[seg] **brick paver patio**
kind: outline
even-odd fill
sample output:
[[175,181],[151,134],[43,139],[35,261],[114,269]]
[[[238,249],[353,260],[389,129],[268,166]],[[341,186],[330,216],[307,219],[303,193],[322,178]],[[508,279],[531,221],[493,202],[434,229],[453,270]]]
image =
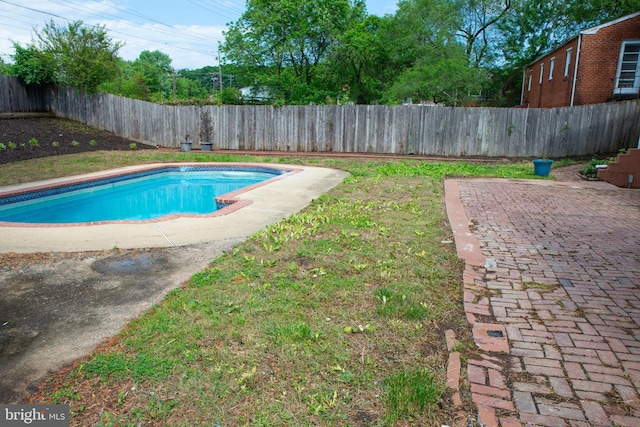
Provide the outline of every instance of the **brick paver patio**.
[[477,179],[446,180],[447,210],[455,235],[458,253],[466,261],[464,298],[467,317],[473,328],[475,341],[480,350],[479,356],[468,361],[466,368],[473,401],[477,404],[480,423],[489,426],[640,426],[640,191],[621,189],[603,183]]

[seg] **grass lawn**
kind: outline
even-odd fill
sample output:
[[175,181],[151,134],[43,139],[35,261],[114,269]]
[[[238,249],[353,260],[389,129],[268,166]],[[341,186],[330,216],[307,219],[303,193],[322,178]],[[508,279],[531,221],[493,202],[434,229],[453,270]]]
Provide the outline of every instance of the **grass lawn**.
[[[65,403],[71,406],[73,425],[135,426],[140,425],[201,426],[413,425],[424,426],[451,424],[456,416],[445,384],[448,355],[444,338],[445,329],[455,330],[465,362],[474,350],[462,305],[462,263],[457,257],[445,211],[443,186],[444,176],[478,176],[534,178],[532,163],[495,164],[328,158],[287,158],[148,152],[96,152],[88,154],[39,159],[0,166],[1,185],[143,163],[183,161],[231,161],[306,164],[343,169],[352,174],[342,184],[313,202],[308,208],[258,233],[199,272],[85,360],[78,361],[71,369],[55,374],[41,392],[31,398],[32,403]],[[470,417],[474,417],[468,395],[463,396]]]

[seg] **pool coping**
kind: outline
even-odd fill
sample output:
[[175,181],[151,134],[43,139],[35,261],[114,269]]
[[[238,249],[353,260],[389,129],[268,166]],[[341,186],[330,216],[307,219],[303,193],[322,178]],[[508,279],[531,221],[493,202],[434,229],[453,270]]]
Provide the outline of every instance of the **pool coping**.
[[132,221],[109,221],[75,224],[33,224],[0,222],[0,253],[14,252],[23,253],[57,251],[66,252],[100,250],[182,246],[200,243],[212,243],[222,239],[245,238],[271,224],[289,216],[307,206],[311,201],[340,183],[349,174],[343,171],[318,167],[267,163],[182,162],[178,163],[159,163],[128,167],[31,183],[0,187],[0,197],[75,183],[117,176],[146,170],[178,166],[188,167],[197,166],[238,166],[265,169],[276,169],[285,172],[267,180],[218,197],[221,202],[233,202],[228,206],[210,214],[198,215],[170,215],[152,220]]

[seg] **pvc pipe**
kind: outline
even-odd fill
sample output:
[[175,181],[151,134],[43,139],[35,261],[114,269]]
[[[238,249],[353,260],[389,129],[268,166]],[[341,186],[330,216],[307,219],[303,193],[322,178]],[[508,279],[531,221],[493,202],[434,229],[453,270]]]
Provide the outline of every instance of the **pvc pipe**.
[[579,62],[581,46],[582,33],[580,33],[578,37],[578,41],[577,50],[575,58],[574,72],[572,89],[571,93],[571,97],[570,106],[572,107],[574,106],[574,102],[576,89],[577,79],[577,75]]

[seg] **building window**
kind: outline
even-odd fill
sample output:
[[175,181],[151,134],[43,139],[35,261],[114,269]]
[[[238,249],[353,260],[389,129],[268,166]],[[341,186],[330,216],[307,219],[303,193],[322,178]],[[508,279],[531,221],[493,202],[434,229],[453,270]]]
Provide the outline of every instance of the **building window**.
[[531,89],[532,79],[533,75],[533,71],[531,68],[528,72],[528,76],[527,91],[530,91]]
[[549,80],[552,80],[555,66],[555,57],[553,57],[550,59],[549,76]]
[[624,41],[621,48],[617,72],[616,76],[615,93],[620,95],[631,94],[638,94],[640,85],[640,41]]
[[572,59],[572,48],[568,48],[566,52],[566,56],[564,72],[564,77],[568,77],[570,72],[570,67]]
[[542,63],[541,62],[540,67],[539,84],[542,84],[543,80],[544,68],[544,63]]

